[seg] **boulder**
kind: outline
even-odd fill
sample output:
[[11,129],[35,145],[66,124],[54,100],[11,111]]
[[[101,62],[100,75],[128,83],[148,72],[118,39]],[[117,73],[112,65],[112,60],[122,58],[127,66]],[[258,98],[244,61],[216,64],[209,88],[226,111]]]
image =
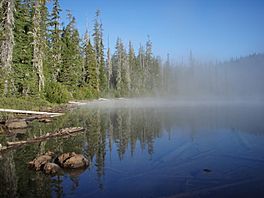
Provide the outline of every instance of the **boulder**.
[[45,164],[43,170],[46,174],[56,174],[62,172],[61,168],[57,164],[48,162],[48,163]]
[[37,171],[42,170],[46,164],[52,161],[52,157],[53,153],[52,152],[49,152],[45,153],[45,154],[38,157],[33,160],[34,161],[29,162],[29,167]]
[[87,167],[89,164],[88,160],[82,155],[81,154],[77,154],[74,152],[70,152],[72,153],[65,153],[59,156],[57,160],[59,165],[64,168],[69,168],[74,169]]
[[22,120],[20,121],[11,121],[6,123],[6,127],[9,129],[23,129],[28,127],[27,123],[25,122],[27,121]]
[[64,162],[71,157],[77,154],[74,152],[70,152],[72,153],[64,153],[59,156],[56,160],[56,164],[57,163],[61,166],[63,166]]

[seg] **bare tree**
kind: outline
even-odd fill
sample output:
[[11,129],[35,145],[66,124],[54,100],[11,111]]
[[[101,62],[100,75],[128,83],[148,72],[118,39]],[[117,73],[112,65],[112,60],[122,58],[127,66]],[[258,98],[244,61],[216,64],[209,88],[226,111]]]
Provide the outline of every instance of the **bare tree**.
[[35,0],[34,6],[33,23],[33,66],[36,70],[38,79],[38,88],[39,92],[43,90],[45,83],[45,81],[43,71],[43,49],[42,51],[43,45],[43,40],[41,32],[41,3],[39,0]]
[[12,67],[12,57],[14,42],[14,35],[13,31],[14,23],[14,1],[12,0],[1,0],[0,4],[2,11],[1,27],[2,31],[1,46],[0,57],[1,65],[0,65],[3,70],[4,74],[4,94],[7,95],[8,93],[9,78]]

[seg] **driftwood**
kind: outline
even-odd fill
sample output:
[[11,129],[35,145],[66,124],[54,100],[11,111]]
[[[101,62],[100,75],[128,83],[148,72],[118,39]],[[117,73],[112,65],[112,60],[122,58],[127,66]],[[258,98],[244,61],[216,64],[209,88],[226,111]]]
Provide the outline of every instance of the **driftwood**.
[[30,122],[36,120],[48,119],[53,117],[55,116],[47,115],[43,114],[45,115],[36,115],[28,117],[22,118],[17,118],[8,120],[5,122],[16,122],[23,121]]
[[0,112],[16,113],[23,114],[32,114],[43,115],[47,115],[51,117],[54,117],[63,115],[63,113],[54,113],[46,112],[30,111],[22,110],[6,109],[0,109]]
[[0,147],[0,151],[6,150],[9,149],[20,146],[22,145],[35,143],[47,140],[51,138],[60,137],[70,136],[74,134],[79,132],[83,132],[84,130],[84,128],[80,127],[73,127],[71,128],[67,128],[61,129],[52,133],[48,133],[45,135],[37,137],[32,139],[26,140],[21,141],[7,142],[7,146]]

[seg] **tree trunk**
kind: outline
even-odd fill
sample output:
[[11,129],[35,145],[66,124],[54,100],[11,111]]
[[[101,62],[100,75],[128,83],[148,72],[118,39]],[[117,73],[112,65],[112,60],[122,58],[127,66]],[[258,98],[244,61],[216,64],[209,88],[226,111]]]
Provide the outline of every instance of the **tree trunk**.
[[41,17],[40,4],[39,0],[35,0],[34,8],[33,23],[33,66],[36,70],[37,75],[38,79],[38,90],[40,93],[43,89],[45,84],[44,80],[43,67],[43,49],[42,51],[43,43],[41,31]]
[[4,94],[7,95],[8,93],[9,77],[12,67],[12,57],[14,42],[14,36],[13,32],[14,22],[14,1],[12,0],[2,0],[1,3],[3,13],[2,14],[3,18],[1,20],[1,24],[3,31],[1,46],[0,59],[1,57],[1,66],[3,70],[4,74]]

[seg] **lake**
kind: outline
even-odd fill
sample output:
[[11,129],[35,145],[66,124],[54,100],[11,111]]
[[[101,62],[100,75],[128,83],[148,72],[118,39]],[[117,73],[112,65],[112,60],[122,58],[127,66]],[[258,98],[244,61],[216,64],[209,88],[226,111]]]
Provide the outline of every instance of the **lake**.
[[[43,142],[26,146],[4,153],[0,157],[0,197],[138,197],[264,197],[264,103],[234,102],[178,102],[171,100],[139,99],[121,99],[115,100],[90,102],[75,109],[56,119],[52,123],[46,124],[34,121],[26,131],[18,131],[17,136],[0,136],[1,141],[21,140],[44,134],[60,128],[80,126],[85,128],[85,132],[69,138],[56,138]],[[50,151],[57,153],[72,152],[81,153],[91,161],[88,168],[84,170],[66,171],[64,175],[50,176],[43,173],[29,170],[27,163],[38,155]]]

